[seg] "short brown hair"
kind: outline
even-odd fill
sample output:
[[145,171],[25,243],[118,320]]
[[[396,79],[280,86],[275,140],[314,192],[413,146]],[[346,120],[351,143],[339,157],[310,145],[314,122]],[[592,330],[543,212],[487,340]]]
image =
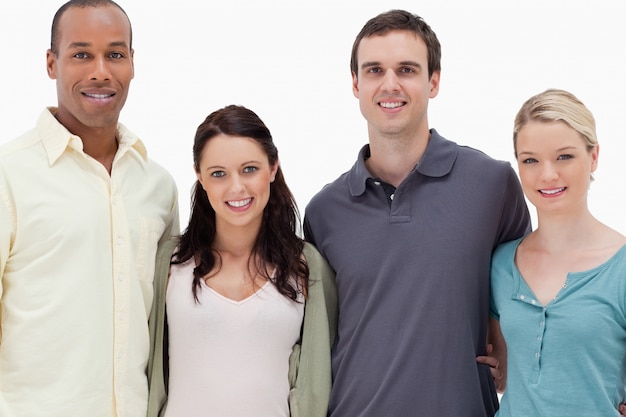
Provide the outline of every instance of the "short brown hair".
[[358,70],[357,53],[360,43],[363,38],[379,35],[384,35],[393,30],[403,30],[410,31],[422,38],[426,45],[428,58],[428,74],[430,78],[434,72],[441,70],[441,45],[435,33],[425,21],[419,16],[403,10],[395,9],[380,14],[369,20],[363,27],[354,42],[352,49],[350,65],[351,71],[358,76]]

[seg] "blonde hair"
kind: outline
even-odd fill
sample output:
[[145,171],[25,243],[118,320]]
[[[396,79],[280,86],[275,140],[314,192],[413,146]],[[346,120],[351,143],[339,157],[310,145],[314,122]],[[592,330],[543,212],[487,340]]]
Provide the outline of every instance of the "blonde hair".
[[589,109],[574,95],[564,90],[554,89],[549,89],[528,99],[522,106],[515,117],[513,135],[513,139],[515,156],[517,157],[517,148],[516,143],[518,134],[525,125],[532,121],[548,122],[557,121],[563,122],[579,133],[584,140],[588,151],[592,151],[598,142],[596,132],[595,120]]

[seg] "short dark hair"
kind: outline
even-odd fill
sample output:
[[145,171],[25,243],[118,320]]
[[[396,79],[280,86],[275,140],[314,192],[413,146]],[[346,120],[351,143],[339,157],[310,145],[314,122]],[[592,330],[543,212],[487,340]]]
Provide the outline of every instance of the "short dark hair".
[[63,14],[69,9],[75,7],[81,8],[92,7],[102,7],[113,6],[122,11],[129,21],[130,31],[130,41],[129,48],[132,48],[132,26],[127,14],[121,6],[112,0],[70,0],[61,6],[54,15],[51,31],[51,38],[50,49],[52,53],[56,55],[58,50],[58,46],[57,44],[59,36],[59,22]]
[[352,72],[358,76],[358,70],[357,53],[360,43],[363,38],[379,35],[384,35],[393,30],[405,30],[410,31],[422,38],[426,45],[428,57],[428,73],[430,78],[434,72],[441,70],[441,45],[435,33],[425,21],[419,16],[403,10],[397,9],[382,13],[371,19],[364,25],[354,42],[351,55],[350,67]]

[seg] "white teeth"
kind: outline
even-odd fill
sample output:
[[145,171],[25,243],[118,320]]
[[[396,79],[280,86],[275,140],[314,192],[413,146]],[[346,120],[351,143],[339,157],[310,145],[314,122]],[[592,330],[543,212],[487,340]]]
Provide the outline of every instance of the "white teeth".
[[403,102],[380,102],[380,106],[386,108],[391,109],[399,107],[403,105]]
[[111,96],[111,94],[90,94],[86,93],[85,95],[89,97],[95,98],[98,99],[102,99],[107,98]]
[[565,190],[565,189],[563,186],[562,188],[549,190],[539,190],[542,194],[546,194],[551,195],[556,194]]
[[250,203],[252,199],[250,198],[248,198],[244,200],[234,201],[228,201],[227,204],[233,207],[242,207]]

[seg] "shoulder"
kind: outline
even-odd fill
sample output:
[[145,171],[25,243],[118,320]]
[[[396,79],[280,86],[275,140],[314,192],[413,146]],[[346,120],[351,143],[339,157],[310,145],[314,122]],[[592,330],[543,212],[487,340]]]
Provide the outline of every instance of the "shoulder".
[[520,238],[505,242],[497,246],[494,252],[493,257],[493,261],[494,263],[514,258],[516,252],[518,247],[524,237],[520,237]]
[[311,199],[309,203],[309,207],[311,204],[315,205],[320,201],[324,201],[325,199],[330,198],[339,194],[344,194],[348,186],[348,178],[350,171],[347,171],[342,174],[331,182],[324,185]]
[[305,241],[303,248],[303,255],[305,258],[310,269],[323,268],[328,266],[327,262],[314,245],[310,243]]
[[146,165],[148,170],[151,174],[160,178],[164,181],[174,186],[175,182],[173,177],[169,171],[160,164],[150,158],[147,158]]
[[319,281],[322,282],[323,287],[333,286],[335,274],[327,261],[320,253],[313,244],[304,241],[303,254],[305,258],[309,269],[309,278],[310,286]]
[[[442,165],[448,166],[453,174],[460,174],[468,180],[475,179],[488,179],[499,175],[506,174],[507,171],[514,174],[510,163],[506,161],[495,159],[481,150],[470,146],[457,144],[458,142],[442,137],[435,129],[431,129],[431,141],[425,155],[430,160],[424,161],[427,165],[430,163],[430,168],[425,168],[434,172],[444,169]],[[443,170],[447,172],[451,171]]]
[[459,151],[459,157],[475,164],[480,164],[486,170],[507,171],[512,169],[510,162],[502,160],[496,159],[487,154],[483,151],[466,145],[458,145]]
[[10,158],[14,158],[15,154],[16,154],[25,149],[27,149],[40,142],[36,129],[31,129],[18,137],[11,140],[1,145],[0,146],[0,163],[3,160],[7,160]]

